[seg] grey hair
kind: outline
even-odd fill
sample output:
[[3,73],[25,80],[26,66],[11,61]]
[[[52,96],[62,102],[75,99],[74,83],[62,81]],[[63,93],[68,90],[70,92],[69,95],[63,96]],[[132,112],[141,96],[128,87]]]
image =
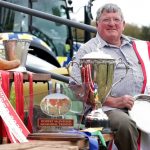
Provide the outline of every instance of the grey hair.
[[100,18],[103,12],[109,12],[107,13],[114,12],[118,12],[120,15],[122,20],[124,21],[124,18],[121,8],[117,6],[118,5],[111,3],[107,3],[109,4],[106,4],[98,9],[97,12],[96,20],[97,22]]

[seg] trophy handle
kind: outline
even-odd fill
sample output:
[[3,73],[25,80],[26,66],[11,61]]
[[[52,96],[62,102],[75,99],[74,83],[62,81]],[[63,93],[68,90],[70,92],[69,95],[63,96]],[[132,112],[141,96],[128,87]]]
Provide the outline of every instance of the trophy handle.
[[113,84],[108,93],[108,95],[107,93],[105,100],[110,94],[112,97],[111,92],[113,87],[115,86],[125,78],[127,74],[129,69],[130,69],[130,66],[124,62],[120,57],[117,61],[116,59],[116,69],[119,63],[120,64],[124,64],[126,68],[126,72],[124,76],[120,78],[120,79]]
[[70,77],[77,83],[79,84],[77,85],[81,85],[82,84],[78,82],[75,78],[71,76],[69,68],[71,67],[69,66],[73,66],[74,63],[77,64],[77,65],[80,69],[80,64],[77,62],[73,60],[74,61],[70,61],[68,64],[67,66],[66,64],[66,68]]

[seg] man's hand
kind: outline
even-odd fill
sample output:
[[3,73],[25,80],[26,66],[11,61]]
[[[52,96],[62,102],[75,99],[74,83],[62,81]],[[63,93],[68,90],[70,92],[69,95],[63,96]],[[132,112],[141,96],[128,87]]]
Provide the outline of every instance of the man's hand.
[[117,108],[126,108],[130,110],[132,109],[130,108],[132,108],[134,104],[134,100],[135,100],[132,96],[128,95],[123,95],[125,96],[117,97],[108,97],[104,103],[103,106],[107,106]]

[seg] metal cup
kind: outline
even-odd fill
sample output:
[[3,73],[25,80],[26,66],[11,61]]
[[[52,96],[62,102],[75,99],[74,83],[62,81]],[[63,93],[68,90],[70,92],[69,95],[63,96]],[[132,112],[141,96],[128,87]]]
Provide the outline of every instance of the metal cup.
[[18,67],[24,68],[22,69],[26,70],[25,68],[27,57],[28,52],[31,41],[27,40],[23,39],[25,40],[19,40],[14,39],[10,40],[4,40],[3,42],[5,50],[5,54],[6,60],[10,60],[8,61],[18,59],[20,60],[20,66]]
[[[106,98],[111,92],[112,88],[123,79],[124,79],[126,75],[129,68],[129,66],[120,59],[116,60],[112,58],[108,59],[109,58],[81,58],[79,64],[77,62],[73,61],[71,62],[72,64],[75,63],[80,67],[81,72],[82,84],[86,85],[87,89],[86,93],[88,93],[88,89],[90,94],[86,100],[86,103],[91,105],[96,108],[101,108]],[[124,64],[126,68],[126,72],[125,76],[121,77],[118,81],[113,84],[114,72],[115,68],[119,63]]]
[[[80,59],[81,74],[82,80],[83,83],[88,84],[92,94],[94,97],[90,97],[88,101],[90,104],[94,105],[99,108],[104,101],[108,93],[109,93],[113,83],[114,71],[114,70],[116,63],[115,59],[89,59],[84,58]],[[97,93],[97,99],[94,95],[96,95]],[[85,70],[85,74],[84,72]]]

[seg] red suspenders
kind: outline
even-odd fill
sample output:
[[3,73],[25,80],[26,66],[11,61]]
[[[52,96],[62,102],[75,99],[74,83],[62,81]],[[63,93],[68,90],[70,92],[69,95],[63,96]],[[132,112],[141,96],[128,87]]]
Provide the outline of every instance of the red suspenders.
[[[142,41],[133,41],[133,48],[141,64],[142,69],[144,78],[143,86],[141,90],[141,93],[144,93],[146,88],[147,82],[149,83],[149,80],[147,81],[149,73],[150,69],[149,71],[150,66],[145,66],[148,64],[150,64],[149,61],[150,63],[150,42]],[[145,45],[145,49],[143,46],[143,49],[138,47],[139,44],[142,44],[140,43],[136,43],[138,42],[142,42],[143,45],[144,43]]]

